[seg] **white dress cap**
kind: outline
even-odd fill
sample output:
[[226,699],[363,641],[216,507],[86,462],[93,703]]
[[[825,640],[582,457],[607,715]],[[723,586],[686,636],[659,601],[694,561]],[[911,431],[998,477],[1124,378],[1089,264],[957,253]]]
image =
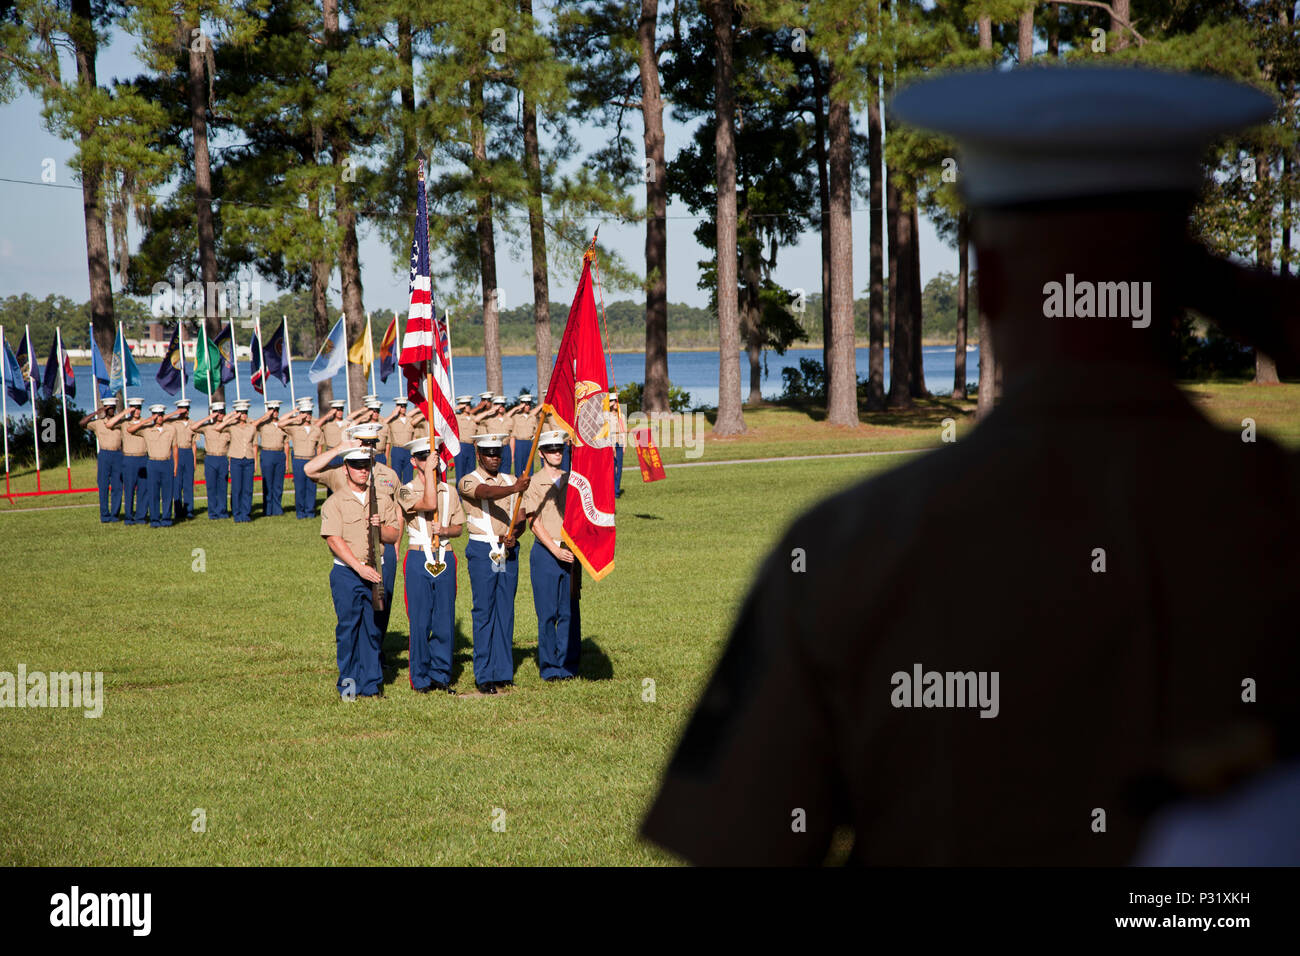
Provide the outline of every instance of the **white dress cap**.
[[1202,184],[1202,155],[1210,143],[1226,134],[1267,121],[1274,111],[1272,98],[1251,86],[1207,76],[1130,67],[1054,67],[954,73],[913,83],[895,95],[890,111],[898,121],[948,136],[958,144],[958,183],[969,205],[988,206],[1150,191],[1197,191]]

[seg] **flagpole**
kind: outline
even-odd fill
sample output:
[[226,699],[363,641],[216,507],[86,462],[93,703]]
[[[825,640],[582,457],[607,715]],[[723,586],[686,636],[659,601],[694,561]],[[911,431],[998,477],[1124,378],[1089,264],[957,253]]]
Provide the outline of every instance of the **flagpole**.
[[37,482],[37,492],[41,492],[41,485],[39,455],[39,437],[37,419],[37,395],[34,377],[32,373],[35,364],[34,357],[34,352],[30,336],[29,326],[25,324],[25,335],[29,366],[28,371],[28,379],[31,390],[34,454]]
[[376,375],[375,367],[372,332],[371,328],[370,313],[366,313],[366,332],[368,351],[370,354],[370,364],[371,394],[378,396],[375,374]]
[[289,381],[291,392],[291,401],[296,410],[296,397],[294,389],[294,384],[292,364],[292,352],[289,335],[287,327],[287,316],[282,313],[282,320],[283,338],[289,373]]
[[456,395],[452,349],[450,343],[450,316],[449,309],[445,308],[445,323],[447,327],[447,356],[451,395],[454,402]]
[[260,315],[255,318],[255,332],[258,341],[263,379],[263,384],[262,389],[264,408],[264,415],[268,409],[267,403],[268,399],[267,367],[265,343],[260,330]]
[[[440,454],[436,449],[436,426],[432,421],[433,410],[432,403],[433,378],[432,373],[432,358],[426,360],[426,388],[425,392],[427,416],[426,417],[430,424],[430,438],[431,454],[436,455],[434,498],[435,502],[434,515],[434,523],[435,529],[439,522],[439,512],[437,495],[438,491],[438,485],[444,465]],[[431,548],[436,552],[440,547],[440,537],[435,531]]]
[[63,411],[63,426],[65,438],[65,455],[67,471],[68,489],[72,490],[70,460],[70,446],[67,422],[66,384],[64,376],[64,354],[61,339],[61,329],[56,326],[57,357],[59,373],[59,380]]
[[395,340],[393,347],[398,351],[393,360],[398,372],[396,385],[397,389],[397,398],[403,397],[403,388],[404,374],[401,372],[400,365],[397,361],[400,356],[401,344],[403,340],[403,329],[399,314],[394,310]]
[[343,392],[347,399],[347,418],[352,418],[352,369],[347,366],[352,364],[347,355],[347,313],[343,314]]
[[[125,365],[125,340],[121,321],[119,319],[119,342],[122,349],[122,358],[121,362],[122,374],[122,387],[123,409],[126,408],[128,398],[127,389],[127,375]],[[110,388],[111,386],[111,364],[110,362]]]
[[9,496],[10,489],[9,482],[10,472],[7,427],[7,385],[6,378],[7,352],[3,351],[7,348],[3,333],[3,326],[0,324],[0,354],[0,370],[0,408],[3,408],[3,436],[5,467],[6,497]]
[[242,396],[240,387],[238,362],[237,353],[237,341],[234,328],[233,317],[229,323],[231,332],[232,364],[235,372],[234,379],[236,387],[236,393],[237,401],[242,401]]
[[185,391],[185,371],[184,367],[185,361],[183,343],[183,318],[178,318],[178,331],[177,329],[181,380],[181,399],[185,400],[186,396]]

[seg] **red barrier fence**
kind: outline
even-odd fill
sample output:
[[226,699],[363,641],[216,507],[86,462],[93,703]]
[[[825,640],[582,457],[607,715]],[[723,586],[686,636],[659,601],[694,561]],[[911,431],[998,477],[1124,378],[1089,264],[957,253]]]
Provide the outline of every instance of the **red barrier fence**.
[[[6,475],[6,490],[2,497],[9,499],[24,497],[46,496],[95,493],[99,491],[98,487],[84,488],[73,488],[54,490],[40,490],[29,492],[12,492],[8,490],[8,475]],[[291,484],[293,479],[291,473],[285,473],[285,485]],[[206,479],[199,479],[194,482],[194,486],[206,485]],[[257,475],[253,478],[257,482],[264,482],[264,476]],[[227,484],[231,482],[228,477]]]

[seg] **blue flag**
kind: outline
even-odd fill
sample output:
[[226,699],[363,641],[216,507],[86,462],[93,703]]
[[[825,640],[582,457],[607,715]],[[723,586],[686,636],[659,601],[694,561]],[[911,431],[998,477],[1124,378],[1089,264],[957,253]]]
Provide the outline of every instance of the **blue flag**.
[[250,347],[250,367],[251,383],[256,391],[260,394],[265,394],[264,390],[266,374],[263,362],[263,355],[261,343],[256,329],[253,330]]
[[120,333],[114,347],[110,380],[110,393],[120,390],[127,386],[140,385],[140,377],[138,369],[130,351],[126,348],[124,337]]
[[310,381],[315,384],[328,380],[344,368],[346,358],[344,320],[341,316],[323,343],[308,373]]
[[223,385],[235,378],[236,373],[233,360],[234,354],[233,332],[231,323],[227,323],[220,333],[213,341],[221,356],[221,381]]
[[284,386],[288,384],[290,372],[284,332],[286,326],[282,322],[266,343],[263,352],[266,374],[278,378]]
[[42,393],[47,399],[52,398],[59,393],[59,363],[62,361],[63,387],[67,396],[75,399],[75,379],[71,362],[65,350],[60,356],[59,345],[59,339],[57,335],[52,341],[49,355],[44,371],[42,386]]
[[6,341],[4,345],[5,383],[9,399],[20,405],[26,404],[29,398],[29,390],[16,357]]
[[92,327],[90,331],[90,339],[92,358],[92,376],[97,385],[97,389],[100,399],[112,395],[110,370],[106,364],[95,341]]
[[184,364],[179,341],[179,321],[174,332],[169,345],[156,374],[156,382],[167,392],[173,395],[178,393],[185,376]]

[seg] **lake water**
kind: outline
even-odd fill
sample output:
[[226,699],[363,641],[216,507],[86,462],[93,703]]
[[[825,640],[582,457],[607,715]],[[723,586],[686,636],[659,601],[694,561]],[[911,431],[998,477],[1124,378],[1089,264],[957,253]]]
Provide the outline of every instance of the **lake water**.
[[[669,352],[668,360],[670,381],[690,393],[692,405],[716,406],[718,397],[718,356],[716,351]],[[955,354],[954,346],[932,346],[922,349],[926,386],[938,395],[952,392]],[[789,349],[783,356],[767,352],[767,373],[761,385],[764,398],[778,398],[782,390],[782,368],[797,367],[801,356],[821,361],[821,349]],[[502,357],[505,394],[513,396],[525,387],[537,392],[536,359],[530,355]],[[455,392],[474,395],[487,389],[483,357],[468,356],[454,359]],[[161,401],[171,407],[178,396],[168,395],[155,381],[158,363],[139,362],[142,384],[128,389],[128,395],[144,397],[146,406]],[[644,379],[644,355],[640,353],[618,353],[612,356],[614,380],[620,385]],[[294,360],[294,394],[316,396],[315,387],[307,377],[310,360]],[[392,399],[403,392],[400,373],[395,372],[386,383],[378,382],[378,393],[385,401],[385,414],[393,409]],[[241,362],[239,372],[241,397],[252,399],[252,410],[260,414],[262,397],[252,389],[247,364]],[[87,409],[90,390],[90,367],[76,366],[79,390],[76,404]],[[268,398],[283,400],[288,405],[291,390],[273,378],[268,385]],[[970,383],[978,378],[978,348],[967,351],[966,379]],[[857,375],[865,379],[868,372],[869,348],[856,349]],[[206,397],[187,386],[186,395],[193,400],[196,413],[206,409]],[[742,398],[748,394],[749,372],[747,356],[741,355]],[[344,397],[344,376],[341,372],[334,380],[335,396]],[[885,389],[889,388],[889,350],[885,348]],[[227,384],[227,403],[235,399],[235,382]]]

